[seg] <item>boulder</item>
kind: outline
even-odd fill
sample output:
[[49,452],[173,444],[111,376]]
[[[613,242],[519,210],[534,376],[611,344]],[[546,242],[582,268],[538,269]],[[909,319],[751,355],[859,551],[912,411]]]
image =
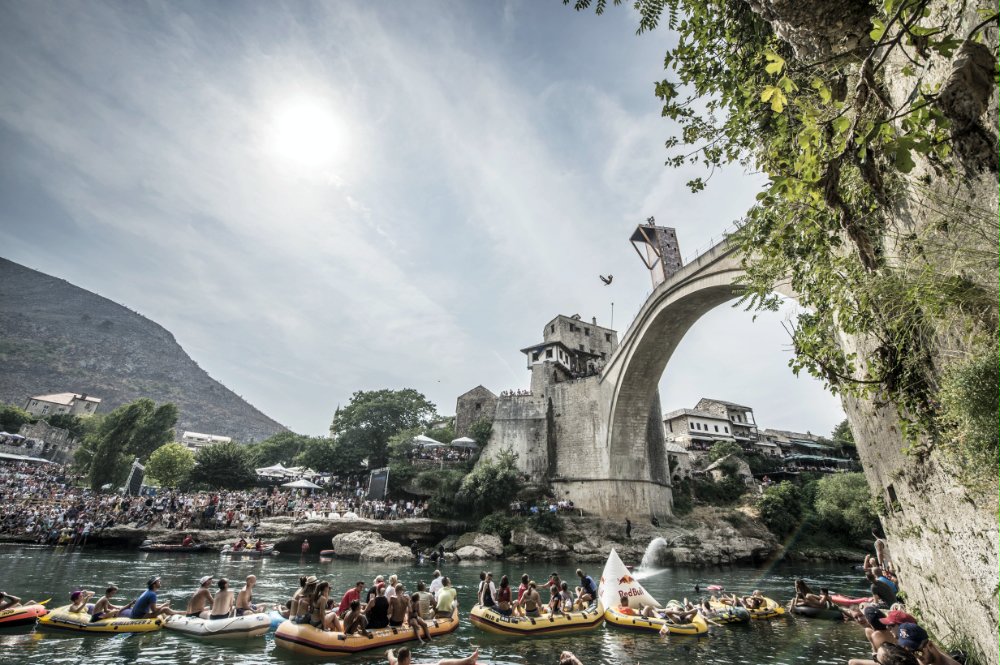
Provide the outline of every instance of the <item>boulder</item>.
[[569,552],[569,547],[561,541],[542,535],[531,529],[520,529],[512,532],[511,543],[521,549],[523,553],[530,556],[549,557],[561,556]]
[[454,554],[461,560],[468,561],[485,560],[494,558],[482,548],[470,545],[460,547]]
[[[502,555],[504,550],[503,543],[500,538],[494,535],[477,532],[468,532],[461,535],[455,543],[456,551],[469,546],[479,548],[485,551],[492,557],[498,557]],[[463,558],[460,552],[458,555]]]
[[389,541],[383,540],[370,543],[361,550],[359,557],[359,561],[403,561],[410,562],[414,559],[410,549],[400,544]]
[[380,534],[373,531],[355,531],[336,535],[333,537],[332,542],[333,547],[339,558],[359,558],[363,550],[370,545],[377,543],[388,543]]

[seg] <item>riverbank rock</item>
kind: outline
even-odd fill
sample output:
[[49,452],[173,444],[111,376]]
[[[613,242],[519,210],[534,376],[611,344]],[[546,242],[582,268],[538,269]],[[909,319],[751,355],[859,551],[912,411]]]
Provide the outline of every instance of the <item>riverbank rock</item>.
[[406,546],[381,539],[383,540],[373,542],[363,548],[358,557],[360,561],[402,561],[411,562],[413,558],[412,552]]
[[461,550],[466,547],[474,547],[485,551],[489,557],[500,557],[504,552],[503,543],[500,538],[494,535],[477,532],[468,532],[461,535],[455,543],[456,553],[460,558],[467,558],[461,554]]
[[538,533],[531,529],[520,529],[512,531],[511,538],[511,544],[518,548],[526,558],[540,558],[547,559],[563,557],[570,551],[570,547],[561,541]]
[[454,553],[458,558],[459,560],[470,561],[488,560],[496,557],[494,557],[482,548],[471,545],[467,545],[462,547],[461,547]]
[[375,544],[388,542],[380,534],[373,531],[355,531],[353,532],[339,534],[333,537],[332,541],[333,547],[339,558],[359,558],[364,550],[369,546]]

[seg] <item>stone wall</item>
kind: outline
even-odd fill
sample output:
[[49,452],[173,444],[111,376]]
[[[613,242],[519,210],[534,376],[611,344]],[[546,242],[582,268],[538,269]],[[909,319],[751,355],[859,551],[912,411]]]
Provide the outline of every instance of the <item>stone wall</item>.
[[482,458],[491,458],[502,450],[509,448],[517,455],[518,466],[523,472],[536,479],[541,479],[546,476],[549,464],[548,445],[547,402],[540,397],[534,396],[512,396],[498,400],[490,440],[483,452]]
[[492,422],[496,409],[498,397],[491,391],[480,385],[458,397],[456,402],[455,437],[468,437],[471,429],[475,423],[484,420]]

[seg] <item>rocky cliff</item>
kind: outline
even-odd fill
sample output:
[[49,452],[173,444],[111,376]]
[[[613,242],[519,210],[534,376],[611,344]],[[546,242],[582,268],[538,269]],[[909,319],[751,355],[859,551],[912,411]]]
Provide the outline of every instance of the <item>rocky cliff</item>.
[[61,392],[88,393],[102,398],[101,414],[141,397],[176,404],[181,412],[176,429],[230,436],[244,443],[262,439],[286,429],[208,375],[180,348],[170,331],[129,309],[67,282],[0,258],[0,401],[22,406],[30,395]]

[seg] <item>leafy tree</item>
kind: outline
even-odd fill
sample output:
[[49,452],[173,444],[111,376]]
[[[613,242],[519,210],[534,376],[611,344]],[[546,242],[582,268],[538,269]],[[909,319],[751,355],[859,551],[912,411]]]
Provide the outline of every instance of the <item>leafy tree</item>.
[[471,426],[469,432],[469,437],[475,440],[481,451],[486,446],[492,433],[492,423],[486,419],[480,419]]
[[175,405],[167,403],[157,407],[152,400],[144,398],[122,406],[103,417],[94,431],[86,435],[83,447],[89,449],[75,457],[78,462],[89,463],[90,482],[92,489],[99,489],[106,484],[117,485],[125,480],[131,458],[136,457],[143,461],[157,448],[172,440],[178,411]]
[[757,501],[757,506],[760,512],[761,519],[771,532],[780,538],[784,538],[795,532],[802,520],[805,510],[804,502],[798,488],[793,484],[787,481],[782,482],[768,487]]
[[34,417],[25,410],[15,406],[5,404],[0,406],[0,430],[10,433],[17,433],[21,426],[27,423],[34,421]]
[[497,509],[502,509],[515,499],[523,481],[522,473],[516,467],[517,456],[510,448],[502,450],[494,459],[481,460],[474,470],[463,478],[457,497],[460,502],[466,503],[478,514],[485,514]]
[[241,489],[253,486],[256,480],[256,474],[247,447],[233,442],[227,442],[207,446],[200,449],[195,456],[196,465],[192,470],[188,478],[192,484],[221,489]]
[[945,373],[940,391],[941,411],[938,422],[943,435],[942,445],[947,457],[967,485],[988,490],[992,486],[995,490],[1000,449],[1000,435],[997,415],[1000,410],[1000,394],[997,389],[999,379],[996,353],[984,352],[953,364]]
[[292,432],[281,432],[249,447],[252,460],[255,468],[270,466],[280,463],[287,467],[293,465],[293,461],[304,449],[312,438]]
[[463,482],[464,474],[456,469],[444,469],[442,470],[429,470],[418,473],[413,482],[415,486],[429,495],[429,505],[431,514],[436,517],[456,518],[469,514],[470,506],[459,499],[459,490]]
[[707,459],[710,464],[729,455],[734,455],[742,459],[744,455],[742,448],[737,443],[730,441],[720,441],[712,445],[707,454]]
[[53,414],[43,418],[51,426],[67,430],[72,438],[77,440],[81,440],[88,430],[87,424],[94,416],[84,418],[71,414]]
[[336,411],[331,427],[331,433],[339,442],[342,438],[349,444],[356,447],[369,461],[368,468],[378,468],[386,465],[389,455],[388,444],[391,437],[406,429],[425,426],[436,411],[434,404],[428,401],[424,395],[413,389],[392,390],[384,389],[373,391],[358,391],[354,393],[348,405]]
[[841,446],[852,447],[856,446],[852,430],[850,428],[848,420],[846,418],[837,424],[831,434],[831,437],[835,443]]
[[164,445],[154,451],[150,456],[145,467],[147,476],[154,478],[164,487],[178,487],[184,482],[195,465],[195,455],[186,447],[180,443],[172,442]]
[[872,529],[879,525],[877,514],[873,513],[870,490],[862,473],[827,474],[817,482],[814,509],[822,524],[824,530],[838,534],[855,543],[869,537]]
[[320,472],[336,472],[341,470],[341,461],[338,443],[331,439],[323,437],[307,437],[305,444],[301,451],[294,459],[295,466],[304,466]]

